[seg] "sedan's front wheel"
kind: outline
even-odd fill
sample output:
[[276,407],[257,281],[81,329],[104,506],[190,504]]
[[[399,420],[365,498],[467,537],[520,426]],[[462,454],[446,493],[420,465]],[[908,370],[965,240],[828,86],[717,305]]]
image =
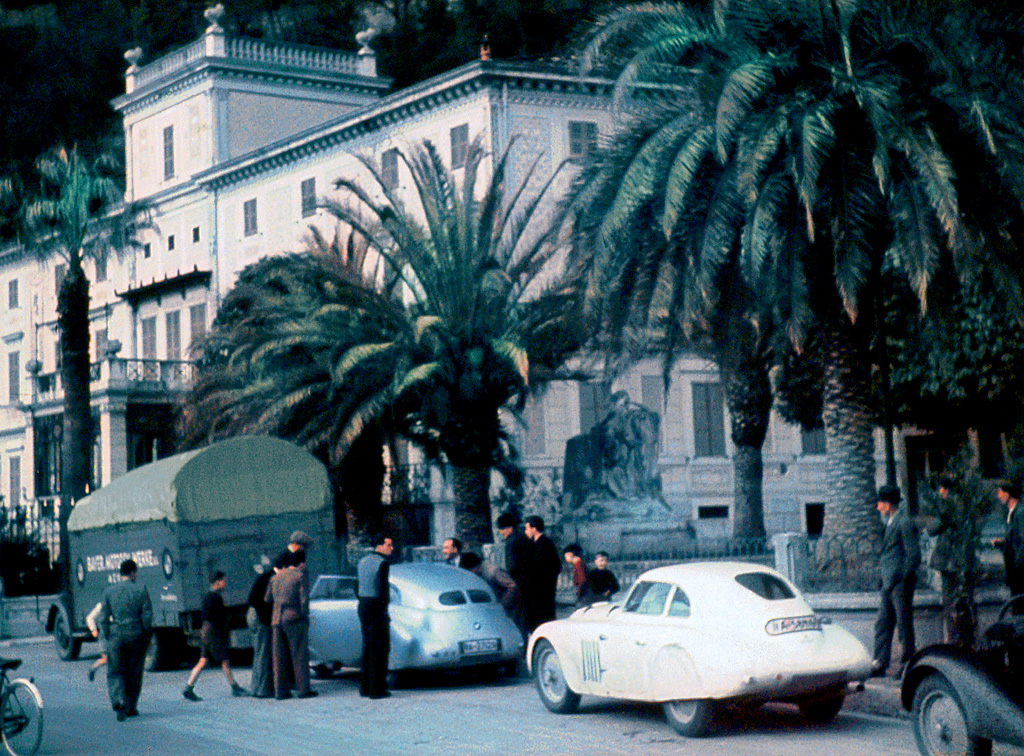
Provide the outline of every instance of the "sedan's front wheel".
[[581,697],[570,689],[565,679],[560,661],[557,654],[549,641],[541,639],[536,645],[533,655],[533,667],[535,675],[535,684],[542,703],[552,712],[566,714],[576,712]]
[[665,715],[668,722],[677,733],[685,737],[703,737],[709,733],[714,716],[714,705],[709,699],[694,699],[692,700],[679,700],[664,702],[663,707]]
[[990,756],[992,745],[991,740],[972,736],[963,708],[955,692],[945,678],[938,674],[932,674],[921,681],[914,694],[912,707],[913,727],[919,750],[925,756]]

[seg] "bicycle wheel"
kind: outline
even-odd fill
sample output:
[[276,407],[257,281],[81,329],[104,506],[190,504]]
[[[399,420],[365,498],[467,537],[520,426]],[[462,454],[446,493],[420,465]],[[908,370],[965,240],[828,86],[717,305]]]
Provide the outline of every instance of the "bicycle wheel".
[[0,730],[4,747],[11,756],[34,756],[41,742],[43,727],[43,712],[41,696],[37,688],[29,680],[17,679],[8,684],[3,692],[2,705],[2,726]]

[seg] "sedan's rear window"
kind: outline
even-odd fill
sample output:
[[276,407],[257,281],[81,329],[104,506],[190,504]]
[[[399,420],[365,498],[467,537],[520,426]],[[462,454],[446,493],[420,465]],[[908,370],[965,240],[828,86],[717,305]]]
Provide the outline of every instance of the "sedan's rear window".
[[491,602],[491,594],[486,591],[478,589],[469,589],[468,592],[469,598],[472,603],[487,603]]
[[438,600],[441,605],[448,606],[463,605],[467,603],[466,595],[461,591],[453,590],[445,592],[440,595]]
[[776,600],[794,598],[794,593],[784,582],[775,576],[765,572],[751,572],[737,575],[735,579],[737,583],[765,599]]

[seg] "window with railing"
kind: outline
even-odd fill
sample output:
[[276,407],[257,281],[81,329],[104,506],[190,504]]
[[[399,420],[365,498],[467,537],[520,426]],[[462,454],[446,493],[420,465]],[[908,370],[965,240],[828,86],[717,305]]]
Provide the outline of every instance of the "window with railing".
[[166,347],[166,355],[168,360],[175,361],[180,360],[181,354],[181,321],[180,311],[175,310],[165,313]]

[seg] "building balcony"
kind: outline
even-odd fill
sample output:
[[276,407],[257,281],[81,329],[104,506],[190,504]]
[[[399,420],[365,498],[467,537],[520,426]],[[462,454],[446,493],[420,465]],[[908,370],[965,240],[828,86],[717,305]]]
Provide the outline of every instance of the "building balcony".
[[376,58],[371,54],[349,53],[297,44],[228,36],[220,29],[211,27],[201,38],[146,65],[136,65],[142,51],[129,53],[125,57],[133,64],[126,74],[126,91],[130,94],[135,91],[197,69],[204,64],[215,62],[240,65],[256,65],[322,75],[376,78]]
[[[135,392],[179,394],[189,389],[195,380],[195,364],[189,361],[145,359],[112,358],[91,364],[90,389],[93,394],[108,392]],[[60,372],[40,373],[35,376],[35,387],[34,404],[55,404],[63,399],[63,389]]]

